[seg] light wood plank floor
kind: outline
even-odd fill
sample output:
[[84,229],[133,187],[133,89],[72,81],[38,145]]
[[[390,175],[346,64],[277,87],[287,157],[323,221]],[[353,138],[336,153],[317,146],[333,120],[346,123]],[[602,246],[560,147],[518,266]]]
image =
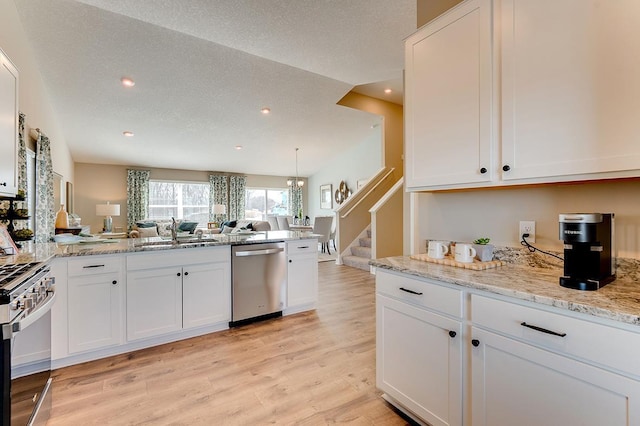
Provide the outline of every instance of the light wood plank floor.
[[70,367],[54,371],[52,417],[47,425],[169,425],[248,425],[281,424],[318,425],[340,423],[359,425],[404,425],[409,424],[383,400],[375,386],[375,310],[374,277],[366,272],[325,261],[319,264],[319,304],[316,311],[294,315]]

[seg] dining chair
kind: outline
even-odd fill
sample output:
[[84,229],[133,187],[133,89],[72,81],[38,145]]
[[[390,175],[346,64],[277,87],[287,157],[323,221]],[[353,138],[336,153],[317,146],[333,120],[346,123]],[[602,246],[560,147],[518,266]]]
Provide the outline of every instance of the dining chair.
[[285,216],[278,216],[277,219],[278,226],[279,230],[290,230],[288,218]]
[[327,254],[331,254],[329,244],[332,226],[333,220],[333,216],[319,216],[315,218],[312,232],[319,235],[318,242],[322,244],[322,252],[324,253],[326,248]]

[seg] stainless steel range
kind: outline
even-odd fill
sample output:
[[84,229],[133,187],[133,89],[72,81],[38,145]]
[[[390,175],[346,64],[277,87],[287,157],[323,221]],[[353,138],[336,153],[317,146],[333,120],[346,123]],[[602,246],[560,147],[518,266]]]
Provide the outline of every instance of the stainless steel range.
[[51,320],[50,311],[55,299],[54,278],[50,276],[50,267],[45,261],[10,265],[0,265],[0,322],[2,329],[2,348],[0,354],[2,398],[0,402],[2,417],[1,425],[28,425],[45,424],[49,415],[51,400],[48,391],[51,381]]

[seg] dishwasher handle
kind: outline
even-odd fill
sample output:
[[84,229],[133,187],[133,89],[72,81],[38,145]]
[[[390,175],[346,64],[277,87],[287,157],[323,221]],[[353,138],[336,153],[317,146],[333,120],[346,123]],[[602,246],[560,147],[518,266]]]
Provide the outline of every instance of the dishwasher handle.
[[270,248],[268,249],[255,250],[239,251],[235,252],[235,256],[238,257],[257,256],[275,254],[279,253],[284,251],[284,248]]

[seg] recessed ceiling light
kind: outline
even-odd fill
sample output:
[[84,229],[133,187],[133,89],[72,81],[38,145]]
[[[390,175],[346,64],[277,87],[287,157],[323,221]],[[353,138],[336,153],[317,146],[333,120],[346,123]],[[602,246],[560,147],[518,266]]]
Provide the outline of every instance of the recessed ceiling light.
[[388,94],[392,93],[392,89],[387,88],[387,89],[384,90],[384,93]]
[[124,131],[123,134],[125,137],[133,137],[134,135],[134,133],[130,131]]
[[126,77],[122,77],[121,80],[122,85],[126,87],[131,87],[135,86],[135,82],[131,79]]
[[241,150],[243,147],[240,145],[236,145],[238,146],[235,146],[236,151],[237,150]]
[[265,115],[266,115],[270,114],[271,110],[269,109],[271,108],[265,107],[261,109],[261,113]]

